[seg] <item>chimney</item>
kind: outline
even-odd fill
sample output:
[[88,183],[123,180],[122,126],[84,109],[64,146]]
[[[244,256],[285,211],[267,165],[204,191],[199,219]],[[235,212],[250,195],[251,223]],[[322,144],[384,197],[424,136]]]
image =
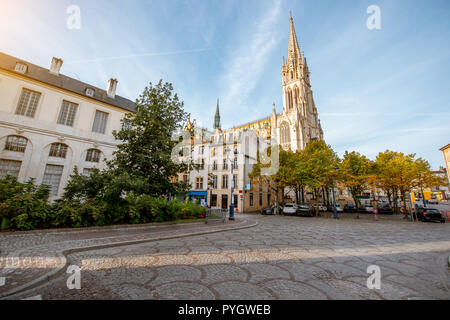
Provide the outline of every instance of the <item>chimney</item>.
[[62,59],[57,58],[53,57],[51,64],[50,71],[50,73],[57,75],[59,75],[61,67],[62,67],[63,61]]
[[116,79],[111,78],[108,82],[107,91],[108,98],[109,97],[114,99],[116,94],[116,90],[118,82],[118,80]]

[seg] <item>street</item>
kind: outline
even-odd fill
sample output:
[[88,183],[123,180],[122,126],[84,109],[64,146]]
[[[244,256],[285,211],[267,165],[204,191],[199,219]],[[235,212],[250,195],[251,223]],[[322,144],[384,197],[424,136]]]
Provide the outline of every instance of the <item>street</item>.
[[[123,246],[81,252],[67,255],[68,265],[81,266],[81,289],[68,290],[66,283],[69,275],[64,272],[46,284],[7,298],[20,299],[39,295],[43,299],[250,299],[254,300],[271,299],[450,299],[450,269],[447,264],[450,253],[450,223],[413,223],[394,217],[383,216],[380,221],[375,222],[369,215],[357,220],[348,217],[338,220],[331,219],[250,215],[238,214],[237,218],[258,222],[257,226],[251,228]],[[378,266],[381,272],[380,290],[367,288],[368,266]]]

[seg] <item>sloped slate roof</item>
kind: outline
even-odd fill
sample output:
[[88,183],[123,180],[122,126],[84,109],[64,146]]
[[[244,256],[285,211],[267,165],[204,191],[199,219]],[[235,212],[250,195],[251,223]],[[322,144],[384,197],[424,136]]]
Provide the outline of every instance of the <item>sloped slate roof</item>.
[[[37,80],[44,83],[88,97],[96,100],[128,111],[135,112],[135,104],[133,101],[117,95],[113,98],[108,97],[107,92],[104,90],[67,76],[61,74],[57,75],[50,73],[49,69],[44,68],[6,54],[0,52],[0,69],[7,70],[19,74],[21,74],[31,79]],[[18,62],[27,65],[27,71],[23,74],[15,71],[15,67]],[[95,90],[94,96],[92,97],[86,95],[86,88],[91,88]]]

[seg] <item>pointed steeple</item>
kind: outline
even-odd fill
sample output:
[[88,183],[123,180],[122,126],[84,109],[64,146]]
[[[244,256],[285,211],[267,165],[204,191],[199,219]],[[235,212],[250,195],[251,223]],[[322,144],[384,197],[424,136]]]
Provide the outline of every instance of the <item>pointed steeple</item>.
[[214,129],[220,129],[221,127],[220,120],[219,103],[219,98],[217,101],[216,113],[214,119]]
[[289,38],[288,59],[288,66],[296,66],[298,60],[301,56],[300,50],[295,30],[292,15],[292,11],[290,14],[290,31]]

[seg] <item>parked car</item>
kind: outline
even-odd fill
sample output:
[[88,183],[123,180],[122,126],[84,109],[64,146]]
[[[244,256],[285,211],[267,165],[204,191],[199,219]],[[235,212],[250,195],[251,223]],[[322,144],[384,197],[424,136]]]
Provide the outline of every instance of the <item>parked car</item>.
[[[275,212],[276,206],[274,205],[266,207],[262,209],[261,210],[261,214],[264,215],[274,215],[277,213]],[[278,205],[278,214],[282,212],[282,206],[280,205]]]
[[296,211],[296,215],[301,216],[308,216],[310,217],[315,216],[315,209],[312,205],[308,204],[299,204]]
[[356,205],[352,203],[346,203],[344,207],[344,211],[347,212],[352,213],[356,213],[357,211]]
[[[336,210],[339,214],[339,212],[343,212],[343,208],[341,207],[339,203],[336,203]],[[334,212],[334,207],[333,210]]]
[[365,209],[367,213],[373,213],[374,207],[371,205],[367,206],[365,206]]
[[388,203],[382,203],[378,205],[378,213],[381,214],[393,214],[393,210],[392,209]]
[[283,209],[283,214],[286,215],[296,215],[297,207],[297,205],[292,203],[286,203]]
[[440,221],[441,223],[445,223],[445,219],[444,215],[440,210],[433,208],[423,208],[419,207],[418,209],[417,216],[419,221],[424,221],[422,222],[429,221]]
[[361,204],[358,211],[360,213],[368,213],[367,208],[366,210],[366,205],[362,204]]
[[326,212],[327,210],[327,206],[322,204],[320,205],[319,206],[319,211],[322,212]]
[[274,214],[274,210],[275,206],[269,206],[261,209],[261,214],[264,215],[272,215]]

